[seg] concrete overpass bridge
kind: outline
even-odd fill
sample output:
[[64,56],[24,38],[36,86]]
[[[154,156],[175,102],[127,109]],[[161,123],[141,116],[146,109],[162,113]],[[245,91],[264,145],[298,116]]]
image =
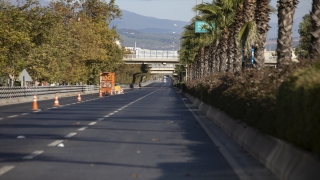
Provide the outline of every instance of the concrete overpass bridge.
[[124,58],[125,63],[128,64],[146,64],[151,68],[150,70],[151,74],[173,74],[175,67],[175,66],[179,64],[178,53],[177,51],[157,50],[136,50],[136,54],[127,54]]

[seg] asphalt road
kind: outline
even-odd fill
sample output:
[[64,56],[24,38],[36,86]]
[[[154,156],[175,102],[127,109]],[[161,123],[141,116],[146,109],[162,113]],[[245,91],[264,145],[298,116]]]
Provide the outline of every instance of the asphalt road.
[[[59,179],[96,180],[104,179],[111,180],[141,179],[148,180],[178,180],[183,179],[206,180],[273,179],[277,178],[241,148],[220,129],[198,111],[192,108],[188,101],[179,94],[176,89],[171,87],[171,82],[169,78],[166,83],[162,82],[156,82],[140,89],[129,91],[124,94],[100,98],[96,94],[82,96],[82,101],[78,104],[77,97],[59,98],[60,107],[53,107],[53,100],[39,101],[38,105],[41,110],[35,112],[31,110],[31,102],[4,106],[0,106],[0,179],[11,180],[55,180]],[[209,127],[215,137],[209,137],[208,133],[202,128],[203,124]]]

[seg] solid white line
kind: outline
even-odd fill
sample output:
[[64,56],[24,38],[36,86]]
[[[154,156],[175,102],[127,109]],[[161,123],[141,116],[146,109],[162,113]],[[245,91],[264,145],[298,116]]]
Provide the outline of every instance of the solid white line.
[[71,133],[65,136],[65,138],[69,138],[77,134],[78,133],[73,133],[75,132]]
[[88,127],[81,127],[83,128],[79,128],[78,131],[83,131]]
[[0,169],[0,176],[14,168],[16,166],[5,166],[1,168]]
[[[240,180],[246,180],[251,179],[251,178],[246,172],[232,156],[226,149],[224,144],[221,143],[208,128],[209,127],[206,127],[202,121],[202,119],[191,109],[187,106],[186,106],[193,115],[198,122],[205,131],[216,146],[220,147],[219,150],[220,152],[230,165],[231,167],[237,175]],[[186,104],[184,101],[183,103],[186,105]]]
[[41,150],[37,151],[35,151],[32,153],[28,155],[23,157],[23,159],[32,159],[36,156],[41,154],[44,152]]
[[20,115],[11,115],[13,116],[9,116],[6,118],[11,118],[19,116]]
[[50,147],[58,145],[60,143],[64,141],[62,140],[58,140],[54,141],[46,146],[52,146]]
[[92,122],[87,125],[95,125],[96,123],[97,122]]

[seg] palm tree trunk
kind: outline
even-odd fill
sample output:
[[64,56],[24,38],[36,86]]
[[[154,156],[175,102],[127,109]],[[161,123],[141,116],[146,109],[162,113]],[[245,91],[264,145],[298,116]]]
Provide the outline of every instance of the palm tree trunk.
[[256,10],[255,13],[255,17],[257,28],[257,34],[258,38],[255,44],[255,49],[254,53],[255,61],[255,67],[260,68],[264,67],[265,57],[264,58],[264,53],[266,41],[267,34],[270,28],[268,24],[269,20],[270,20],[269,15],[270,10],[269,6],[270,0],[257,0]]
[[235,61],[235,49],[237,49],[237,43],[238,35],[240,31],[241,27],[239,26],[239,22],[241,22],[243,18],[243,14],[242,9],[243,11],[243,6],[244,5],[240,4],[237,10],[234,21],[232,27],[229,37],[228,44],[228,51],[227,55],[229,67],[230,71],[234,72],[236,71],[240,71],[241,69],[241,62],[240,65],[238,61]]
[[220,40],[219,51],[220,49],[218,56],[220,64],[219,63],[219,68],[220,72],[225,71],[227,67],[227,57],[228,41],[229,32],[227,28],[228,27],[225,27]]
[[292,31],[293,19],[295,11],[296,5],[300,2],[297,0],[279,0],[278,3],[278,29],[277,50],[277,65],[286,64],[287,64],[292,61]]
[[[253,20],[254,18],[254,12],[255,8],[256,0],[244,0],[243,5],[243,18],[240,19],[238,24],[237,25],[237,31],[239,28],[239,33],[244,24],[246,23]],[[244,57],[243,56],[241,43],[238,41],[236,41],[236,47],[234,52],[235,56],[235,57],[233,62],[235,71],[239,71],[240,70],[242,66],[241,65]],[[238,14],[241,16],[241,13]]]
[[311,40],[310,55],[314,58],[318,57],[319,60],[320,56],[320,0],[313,0],[312,6],[312,10],[310,14],[311,18],[312,29],[311,36],[312,34]]

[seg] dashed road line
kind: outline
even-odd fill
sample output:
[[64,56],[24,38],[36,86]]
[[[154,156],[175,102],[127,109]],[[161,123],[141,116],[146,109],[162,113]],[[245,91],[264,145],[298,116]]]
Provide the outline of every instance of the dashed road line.
[[0,176],[9,171],[13,169],[14,168],[16,167],[14,166],[5,166],[1,168],[0,169]]
[[3,118],[0,118],[0,120],[3,120]]
[[92,122],[87,125],[95,125],[96,123],[97,122]]
[[55,146],[64,141],[62,140],[57,140],[55,141],[54,141],[51,143],[46,146],[48,146],[53,147],[51,146]]
[[105,119],[104,118],[101,118],[97,119],[97,121],[101,121]]
[[11,115],[13,116],[9,116],[6,118],[11,118],[19,116],[20,115]]
[[109,113],[109,115],[113,115],[115,113]]
[[114,111],[114,113],[117,113],[119,111]]
[[28,115],[30,113],[23,113],[20,115]]
[[78,133],[72,132],[74,133],[69,133],[69,134],[65,136],[65,138],[69,138],[77,134]]
[[88,127],[81,127],[83,128],[79,128],[78,131],[83,131]]
[[105,117],[109,117],[111,115],[105,115],[107,116],[103,116]]
[[28,155],[23,157],[23,159],[33,159],[34,157],[39,155],[43,153],[45,151],[40,150],[39,151],[35,151],[32,153]]

